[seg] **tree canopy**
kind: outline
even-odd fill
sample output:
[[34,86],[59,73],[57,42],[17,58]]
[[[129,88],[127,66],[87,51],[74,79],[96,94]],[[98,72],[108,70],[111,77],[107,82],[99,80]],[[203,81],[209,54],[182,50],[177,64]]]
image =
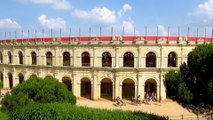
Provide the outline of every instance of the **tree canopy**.
[[213,105],[213,53],[213,44],[211,43],[207,44],[199,45],[189,53],[188,58],[188,64],[184,63],[180,66],[180,71],[169,71],[169,72],[165,74],[165,78],[164,82],[166,87],[166,92],[168,97],[173,98],[182,103],[189,103],[190,101],[194,104],[203,104],[209,105],[207,104]]

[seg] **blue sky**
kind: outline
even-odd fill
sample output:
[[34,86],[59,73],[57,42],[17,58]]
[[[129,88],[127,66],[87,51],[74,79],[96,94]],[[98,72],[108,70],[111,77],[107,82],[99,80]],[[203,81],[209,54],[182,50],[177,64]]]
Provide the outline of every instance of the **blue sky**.
[[23,37],[49,37],[51,36],[55,37],[60,36],[60,29],[62,36],[79,36],[79,27],[81,36],[96,36],[100,35],[100,26],[101,28],[101,35],[111,35],[112,29],[113,27],[113,35],[145,35],[145,26],[147,29],[147,35],[170,35],[177,36],[179,26],[182,36],[187,34],[188,27],[190,27],[190,36],[196,36],[198,30],[198,36],[211,36],[213,12],[213,0],[130,0],[59,0],[2,0],[0,6],[0,39],[5,39]]

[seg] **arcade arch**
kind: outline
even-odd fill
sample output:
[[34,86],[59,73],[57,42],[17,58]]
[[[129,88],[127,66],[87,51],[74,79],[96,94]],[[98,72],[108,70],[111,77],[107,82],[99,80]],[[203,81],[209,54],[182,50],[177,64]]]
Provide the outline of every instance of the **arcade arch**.
[[91,86],[91,80],[88,78],[85,77],[81,79],[81,97],[83,97],[91,99],[91,91],[92,93],[91,89],[92,91]]
[[127,99],[129,99],[133,96],[135,96],[135,82],[131,79],[127,78],[129,79],[125,79],[122,83],[122,98]]
[[113,84],[112,80],[108,78],[105,78],[101,80],[101,98],[103,98],[107,99],[112,100],[113,90]]
[[65,76],[65,77],[62,78],[62,82],[66,85],[69,91],[72,91],[72,82],[70,78]]

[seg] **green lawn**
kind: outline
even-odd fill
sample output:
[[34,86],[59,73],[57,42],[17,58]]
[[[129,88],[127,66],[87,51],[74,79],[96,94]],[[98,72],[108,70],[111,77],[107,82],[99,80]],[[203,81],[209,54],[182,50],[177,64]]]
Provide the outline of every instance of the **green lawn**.
[[8,120],[9,118],[9,116],[7,112],[0,111],[0,120]]
[[[161,120],[165,120],[166,118],[150,114],[139,112],[135,112],[116,110],[108,110],[91,108],[75,106],[68,103],[50,103],[44,104],[38,103],[40,104],[35,103],[37,104],[28,105],[21,108],[17,109],[12,112],[11,113],[11,117],[10,115],[11,120],[20,120],[29,119],[33,120],[42,119],[65,120],[63,119],[70,120],[88,120],[86,119],[95,120],[102,120],[100,119],[107,120],[128,120],[132,119],[137,120],[156,120],[154,119]],[[7,113],[6,116],[7,118]]]

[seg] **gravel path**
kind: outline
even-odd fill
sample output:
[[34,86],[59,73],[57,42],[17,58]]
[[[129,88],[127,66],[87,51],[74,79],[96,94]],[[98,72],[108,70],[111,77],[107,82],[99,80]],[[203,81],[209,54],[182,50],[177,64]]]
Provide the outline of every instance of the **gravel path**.
[[132,105],[130,101],[124,100],[126,104],[125,106],[116,106],[115,102],[109,100],[103,99],[98,100],[96,101],[84,98],[81,98],[77,100],[77,105],[82,106],[96,108],[107,109],[112,110],[116,109],[128,111],[141,111],[143,112],[156,114],[162,116],[168,116],[172,119],[177,119],[183,117],[180,115],[183,115],[189,119],[195,119],[196,117],[196,115],[195,114],[190,112],[186,109],[184,108],[176,102],[175,102],[171,100],[166,100],[160,104],[161,103],[156,102],[150,105],[142,103],[143,104],[137,105]]

